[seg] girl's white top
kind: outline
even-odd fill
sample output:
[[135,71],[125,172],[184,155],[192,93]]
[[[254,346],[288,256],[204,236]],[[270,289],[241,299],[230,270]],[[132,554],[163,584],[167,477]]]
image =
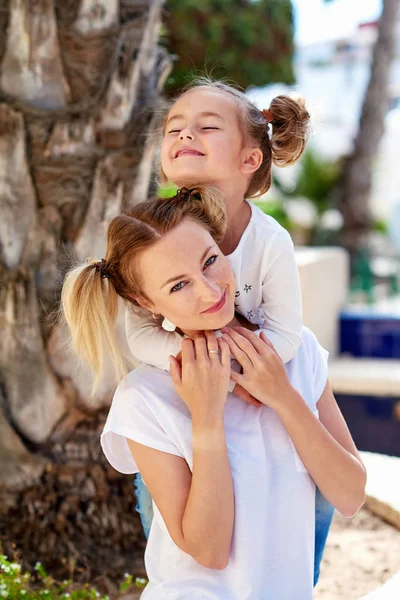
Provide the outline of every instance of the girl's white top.
[[[203,567],[175,545],[157,508],[153,502],[154,514],[145,554],[145,564],[149,582],[142,595],[145,600],[272,600],[311,600],[313,591],[315,508],[315,485],[305,468],[276,412],[267,406],[253,407],[230,393],[226,400],[225,419],[226,438],[234,489],[235,506],[234,527],[229,564],[224,570],[213,570]],[[167,453],[182,457],[192,470],[193,464],[191,419],[189,410],[174,390],[171,377],[167,372],[148,366],[142,366],[128,374],[117,388],[101,438],[102,449],[111,465],[121,473],[132,474],[138,471],[129,449],[126,438]],[[327,352],[321,348],[311,331],[304,327],[300,346],[296,356],[285,366],[291,383],[297,389],[312,412],[318,416],[317,403],[327,382]]]
[[[271,217],[264,214],[254,203],[248,202],[252,212],[250,221],[242,236],[237,248],[227,257],[236,279],[236,291],[235,306],[237,311],[251,322],[264,329],[284,363],[293,358],[300,344],[302,323],[302,312],[300,282],[292,240],[288,232]],[[164,331],[146,309],[130,308],[126,312],[126,333],[129,347],[134,358],[140,361],[169,371],[169,355],[176,355],[181,349],[182,337],[177,333]]]

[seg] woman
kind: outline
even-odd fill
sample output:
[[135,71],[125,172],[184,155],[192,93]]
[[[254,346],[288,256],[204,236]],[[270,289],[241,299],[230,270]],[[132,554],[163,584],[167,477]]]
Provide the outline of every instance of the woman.
[[[144,559],[149,580],[142,599],[311,600],[313,585],[315,483],[342,515],[353,516],[364,501],[365,470],[327,382],[326,355],[311,332],[304,328],[301,345],[294,359],[284,366],[265,336],[258,337],[245,329],[224,328],[233,323],[235,283],[230,267],[218,247],[225,230],[225,207],[216,191],[194,190],[189,198],[158,199],[138,205],[131,214],[117,217],[110,223],[106,259],[78,267],[67,276],[63,291],[63,307],[76,350],[93,368],[97,378],[101,377],[103,353],[109,354],[119,375],[124,367],[113,332],[118,296],[136,303],[176,324],[184,337],[181,360],[171,356],[171,373],[145,365],[128,374],[118,385],[101,438],[102,447],[110,463],[123,474],[140,471],[154,501],[154,516]],[[230,377],[261,404],[249,404],[228,392]],[[231,352],[236,360],[231,369]],[[219,339],[214,332],[222,329]]]

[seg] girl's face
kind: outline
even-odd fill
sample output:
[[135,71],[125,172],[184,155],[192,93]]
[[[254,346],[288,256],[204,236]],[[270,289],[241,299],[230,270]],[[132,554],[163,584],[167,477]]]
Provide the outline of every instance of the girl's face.
[[208,231],[196,222],[186,219],[162,238],[150,248],[143,251],[138,258],[138,268],[144,291],[150,302],[138,300],[144,306],[154,313],[160,313],[185,332],[220,329],[232,320],[234,313],[235,280],[229,263]]
[[224,94],[213,90],[200,89],[190,91],[183,96],[174,104],[167,117],[164,135],[161,150],[161,162],[163,171],[167,178],[179,187],[192,184],[207,183],[221,187],[221,182],[237,177],[247,178],[242,168],[243,158],[243,142],[238,119],[237,109],[233,100]]

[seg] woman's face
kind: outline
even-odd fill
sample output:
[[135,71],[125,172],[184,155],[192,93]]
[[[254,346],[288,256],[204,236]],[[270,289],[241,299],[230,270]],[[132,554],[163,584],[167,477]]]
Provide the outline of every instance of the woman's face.
[[138,268],[144,291],[150,302],[138,300],[144,306],[154,313],[160,313],[183,331],[188,332],[218,329],[226,325],[232,320],[234,313],[235,280],[229,263],[208,231],[196,222],[186,219],[162,238],[150,248],[143,251],[138,258]]

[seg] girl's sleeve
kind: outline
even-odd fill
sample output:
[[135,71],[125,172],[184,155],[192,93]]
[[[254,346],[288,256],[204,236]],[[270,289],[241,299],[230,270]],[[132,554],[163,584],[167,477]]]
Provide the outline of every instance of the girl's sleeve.
[[182,336],[176,332],[169,332],[164,330],[160,325],[159,321],[153,319],[149,311],[140,307],[128,307],[125,314],[125,327],[127,340],[130,351],[134,358],[142,362],[164,370],[169,371],[169,355],[175,356],[181,351]]
[[138,468],[133,458],[126,438],[130,439],[151,448],[182,457],[181,453],[178,448],[167,436],[159,420],[139,393],[131,387],[124,386],[123,382],[116,390],[110,410],[100,438],[101,447],[109,463],[118,471],[125,474],[132,474],[138,472]]
[[295,355],[301,343],[302,325],[302,311],[301,292],[299,274],[296,262],[293,243],[288,232],[284,230],[279,232],[264,258],[262,278],[262,309],[265,319],[264,327],[256,333],[265,332],[284,363],[289,362]]

